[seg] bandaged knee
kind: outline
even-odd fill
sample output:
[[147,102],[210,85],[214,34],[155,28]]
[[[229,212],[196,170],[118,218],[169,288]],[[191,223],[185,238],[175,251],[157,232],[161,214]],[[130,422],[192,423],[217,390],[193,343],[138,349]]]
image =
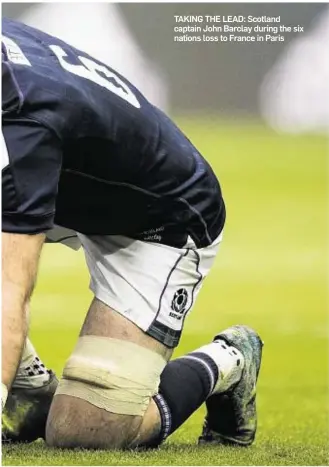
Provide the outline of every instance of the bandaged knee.
[[150,399],[158,390],[161,374],[166,364],[166,360],[155,352],[130,342],[116,339],[89,335],[80,337],[77,344],[64,369],[62,378],[59,384],[56,394],[68,395],[82,399],[97,407],[112,413],[128,415],[138,415],[143,416],[149,404]]

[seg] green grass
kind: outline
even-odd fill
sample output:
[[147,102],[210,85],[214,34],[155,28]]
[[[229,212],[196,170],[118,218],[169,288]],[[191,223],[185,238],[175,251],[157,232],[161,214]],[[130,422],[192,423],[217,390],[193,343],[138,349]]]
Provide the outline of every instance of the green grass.
[[[227,225],[221,251],[194,310],[186,323],[184,334],[176,356],[189,351],[210,340],[215,332],[235,323],[245,323],[255,327],[265,342],[263,363],[258,388],[259,426],[257,440],[251,448],[241,449],[216,447],[200,448],[195,445],[205,413],[203,407],[157,451],[142,453],[133,452],[65,451],[47,449],[41,441],[28,446],[4,446],[2,462],[6,465],[328,465],[328,317],[326,288],[327,282],[327,174],[326,143],[324,138],[312,136],[279,136],[257,124],[227,123],[216,120],[182,119],[179,123],[212,164],[221,181],[228,209]],[[44,251],[38,286],[33,301],[31,321],[32,338],[43,359],[59,373],[74,344],[91,297],[88,288],[88,277],[82,254],[63,247],[50,245]]]

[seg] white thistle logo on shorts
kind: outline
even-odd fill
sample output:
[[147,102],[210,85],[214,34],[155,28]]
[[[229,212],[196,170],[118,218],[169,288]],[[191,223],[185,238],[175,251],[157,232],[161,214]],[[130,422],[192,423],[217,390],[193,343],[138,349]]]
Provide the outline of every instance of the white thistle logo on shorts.
[[184,288],[180,288],[182,289],[178,289],[174,295],[171,305],[173,312],[171,312],[169,316],[181,320],[186,310],[186,306],[188,301],[188,293],[186,289]]

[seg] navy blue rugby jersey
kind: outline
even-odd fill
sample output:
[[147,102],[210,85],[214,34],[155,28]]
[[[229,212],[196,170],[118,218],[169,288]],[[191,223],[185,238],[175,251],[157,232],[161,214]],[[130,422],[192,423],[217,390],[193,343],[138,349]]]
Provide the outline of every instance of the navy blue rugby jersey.
[[2,128],[6,149],[2,164],[2,229],[6,232],[33,234],[46,231],[56,224],[90,235],[120,234],[143,240],[156,241],[182,248],[189,234],[199,248],[209,245],[221,232],[225,219],[225,209],[218,181],[209,165],[189,140],[164,113],[148,102],[138,90],[123,77],[108,66],[54,37],[15,21],[4,19],[2,25]]

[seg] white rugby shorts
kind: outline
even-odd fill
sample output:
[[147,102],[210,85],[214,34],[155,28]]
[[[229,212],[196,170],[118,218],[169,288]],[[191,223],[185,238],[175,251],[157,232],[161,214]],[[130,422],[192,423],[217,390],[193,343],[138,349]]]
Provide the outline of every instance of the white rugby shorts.
[[77,237],[70,231],[56,228],[47,235],[50,241],[64,243],[77,250],[79,239],[83,247],[91,278],[90,287],[95,296],[101,301],[134,323],[146,333],[170,348],[177,346],[182,332],[185,319],[192,309],[203,282],[212,266],[222,239],[222,234],[209,246],[198,249],[190,237],[184,248],[176,248],[158,243],[141,241],[118,235],[100,236],[89,236],[78,233]]

